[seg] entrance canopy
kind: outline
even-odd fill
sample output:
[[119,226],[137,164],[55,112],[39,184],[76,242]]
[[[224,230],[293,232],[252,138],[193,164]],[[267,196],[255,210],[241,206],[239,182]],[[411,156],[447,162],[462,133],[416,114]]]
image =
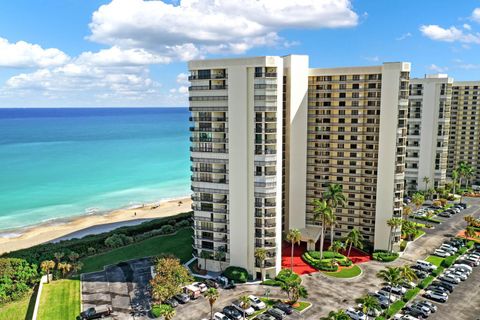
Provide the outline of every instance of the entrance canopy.
[[301,241],[303,242],[307,242],[311,241],[316,242],[318,241],[321,234],[321,227],[319,226],[308,226],[299,230],[301,234]]

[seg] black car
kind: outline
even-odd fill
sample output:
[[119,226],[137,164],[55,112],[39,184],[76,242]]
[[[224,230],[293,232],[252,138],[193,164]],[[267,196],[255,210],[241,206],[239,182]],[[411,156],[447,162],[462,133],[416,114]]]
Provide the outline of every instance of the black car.
[[293,313],[293,309],[290,305],[282,303],[278,303],[274,305],[274,307],[283,311],[288,315],[289,315]]
[[227,306],[223,308],[222,313],[226,315],[229,319],[235,320],[239,320],[242,319],[242,315],[237,309],[232,306]]
[[85,311],[81,312],[79,316],[77,316],[77,320],[85,320],[98,319],[103,318],[110,315],[112,313],[112,309],[109,307],[103,306],[99,306],[101,307],[94,308],[90,308]]
[[467,204],[465,203],[459,203],[458,205],[464,209],[468,208],[467,207]]
[[424,271],[414,269],[414,273],[416,274],[417,278],[422,279],[426,278],[428,275],[428,273]]
[[432,285],[439,286],[440,286],[446,289],[450,292],[452,292],[454,290],[455,286],[453,284],[443,281],[439,280],[432,282]]
[[218,282],[215,281],[211,279],[206,279],[204,282],[208,288],[213,288],[218,289],[219,287],[219,286]]
[[453,292],[451,291],[447,288],[443,287],[439,285],[432,285],[434,284],[430,285],[425,289],[428,290],[437,291],[441,291],[447,293],[447,294]]
[[454,263],[459,264],[463,264],[467,265],[471,267],[475,267],[475,264],[471,261],[460,259],[462,260],[458,260]]
[[447,212],[442,212],[437,215],[441,217],[449,218],[453,215]]
[[[426,312],[423,310],[421,306],[411,305],[403,308],[404,311],[409,314],[415,317],[420,318],[427,318],[429,315],[430,311]],[[429,310],[429,308],[427,309]]]
[[426,300],[422,300],[415,303],[418,305],[426,307],[432,312],[430,313],[435,313],[437,310],[437,306],[430,302]]
[[166,300],[165,299],[164,303],[172,307],[172,308],[176,308],[179,304],[177,300],[173,298],[171,298]]

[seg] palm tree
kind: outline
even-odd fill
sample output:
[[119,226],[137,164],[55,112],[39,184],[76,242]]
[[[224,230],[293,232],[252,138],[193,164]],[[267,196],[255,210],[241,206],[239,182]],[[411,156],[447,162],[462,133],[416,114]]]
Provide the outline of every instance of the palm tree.
[[351,253],[352,246],[354,246],[360,249],[363,249],[363,243],[364,239],[362,234],[358,229],[354,228],[348,234],[345,241],[345,245],[349,247],[348,249],[347,256],[348,258],[350,255],[350,251]]
[[455,170],[457,169],[453,170],[451,175],[453,182],[453,194],[455,194],[456,187],[458,176],[459,178],[459,174],[457,170]]
[[472,166],[467,164],[465,168],[465,173],[464,173],[466,180],[466,187],[468,190],[470,179],[474,176],[475,170]]
[[416,192],[418,193],[413,194],[412,199],[412,203],[415,204],[417,210],[422,206],[425,201],[425,197],[420,193]]
[[68,255],[69,260],[74,263],[78,260],[80,256],[79,255],[79,254],[73,251]]
[[313,213],[314,211],[313,219],[316,221],[321,221],[321,226],[320,247],[320,260],[323,256],[323,249],[325,233],[325,220],[326,220],[325,216],[330,214],[332,210],[328,203],[324,200],[315,199],[313,202],[314,208]]
[[334,243],[333,242],[333,236],[335,224],[336,217],[333,211],[338,207],[344,207],[346,201],[346,197],[343,193],[343,189],[341,185],[332,183],[328,185],[326,192],[324,192],[323,197],[327,202],[332,209],[332,213],[329,216],[328,223],[330,227],[330,244]]
[[387,267],[386,269],[382,270],[377,273],[377,277],[381,279],[385,282],[389,284],[390,287],[388,299],[387,308],[387,310],[390,305],[391,297],[391,293],[392,287],[396,286],[403,280],[402,277],[400,269],[397,267]]
[[424,178],[422,179],[425,184],[425,194],[427,193],[428,187],[430,180],[431,179],[427,176],[424,176],[426,177],[422,177]]
[[219,263],[219,269],[222,270],[222,266],[221,262],[225,259],[226,255],[225,251],[223,247],[219,247],[217,251],[215,253],[215,258]]
[[200,258],[204,259],[204,269],[206,269],[206,260],[211,258],[211,253],[205,250],[202,250],[200,253]]
[[477,237],[475,229],[473,226],[467,226],[466,230],[465,231],[465,236],[469,238],[475,238]]
[[61,259],[64,257],[65,253],[63,252],[55,252],[54,254],[55,260],[57,264],[60,263]]
[[389,238],[388,251],[390,251],[390,253],[393,249],[393,233],[397,228],[401,226],[402,222],[402,219],[398,218],[392,218],[387,220],[387,226],[391,227],[390,228],[390,234]]
[[291,269],[293,272],[293,261],[294,245],[296,244],[300,244],[301,238],[301,234],[299,230],[297,229],[292,229],[288,232],[287,237],[287,241],[291,243]]
[[49,276],[50,270],[52,270],[55,266],[55,262],[51,260],[46,260],[41,262],[40,267],[44,273],[45,272],[47,275],[47,283],[51,282],[50,281],[50,277]]
[[342,249],[346,248],[345,247],[344,243],[338,240],[336,240],[330,245],[329,250],[335,253],[336,254]]
[[167,320],[172,320],[176,314],[176,312],[174,308],[168,305],[162,305],[161,315],[163,315],[164,319]]
[[211,320],[213,320],[213,307],[215,303],[219,296],[219,293],[217,289],[213,288],[209,288],[205,293],[205,298],[207,298],[209,302],[210,306],[211,316]]
[[76,273],[78,273],[83,267],[83,263],[80,261],[79,261],[75,263],[72,263],[72,270]]
[[249,307],[250,309],[250,300],[248,296],[244,295],[239,298],[241,305],[241,307],[243,311],[243,318],[246,319],[246,311]]
[[333,241],[334,233],[334,228],[336,224],[336,216],[332,209],[331,211],[326,214],[325,217],[325,225],[326,227],[330,227],[330,244],[332,244],[334,240]]
[[57,265],[57,267],[62,273],[63,277],[72,269],[72,265],[68,263],[63,263],[59,262]]
[[331,311],[328,315],[327,320],[350,320],[350,317],[346,314],[344,310],[341,310],[337,311]]
[[467,164],[463,161],[458,164],[457,169],[459,176],[459,181],[460,189],[462,186],[462,181],[464,177],[465,179],[465,174],[467,170]]
[[412,209],[410,206],[403,206],[403,208],[402,215],[404,220],[407,220],[408,218],[411,214],[413,210]]
[[265,248],[257,248],[255,251],[254,255],[257,260],[260,261],[260,267],[263,268],[264,268],[264,262],[266,258],[267,254],[267,252]]
[[367,315],[367,320],[368,318],[368,313],[371,311],[376,310],[380,310],[381,308],[380,304],[377,298],[369,295],[365,295],[365,296],[361,298],[362,310],[363,313]]
[[401,277],[410,282],[417,280],[417,276],[413,269],[408,265],[404,265],[400,267],[400,271]]

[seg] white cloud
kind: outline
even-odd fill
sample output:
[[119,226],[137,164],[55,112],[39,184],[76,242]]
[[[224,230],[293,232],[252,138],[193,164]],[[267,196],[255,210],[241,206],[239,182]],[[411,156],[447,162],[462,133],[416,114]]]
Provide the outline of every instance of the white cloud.
[[458,66],[460,67],[459,68],[463,69],[468,70],[480,69],[480,64],[462,64]]
[[471,26],[468,24],[463,24],[463,28],[470,31],[471,30],[472,30]]
[[480,44],[480,33],[465,33],[461,30],[453,26],[447,29],[441,27],[437,25],[424,25],[420,27],[420,29],[424,36],[436,41],[453,42],[471,43]]
[[480,23],[480,8],[476,8],[472,13],[471,19],[479,23]]
[[45,49],[38,45],[29,43],[24,41],[19,41],[15,43],[11,43],[6,39],[0,37],[0,67],[11,67],[16,68],[35,67],[45,67],[61,65],[67,62],[70,58],[65,53],[55,48],[51,48]]
[[441,67],[434,64],[432,64],[427,67],[427,68],[432,71],[440,73],[445,72],[448,70],[448,67]]
[[181,74],[178,74],[176,78],[176,82],[180,84],[185,85],[189,84],[188,78],[188,74],[184,73],[179,73]]
[[127,49],[123,50],[116,46],[114,46],[108,49],[104,49],[94,53],[92,52],[84,52],[78,57],[77,62],[81,63],[105,66],[118,66],[141,65],[164,63],[171,63],[171,57],[160,56],[150,53],[143,49]]
[[398,41],[401,41],[406,39],[412,36],[413,35],[409,32],[403,34],[399,37],[395,39]]
[[163,1],[125,0],[114,0],[108,4],[101,6],[92,16],[90,40],[124,48],[142,48],[161,55],[176,56],[181,60],[187,60],[211,53],[242,53],[253,47],[275,45],[283,42],[278,32],[286,28],[333,28],[352,27],[358,24],[358,15],[353,11],[350,0],[247,0],[241,1],[219,0],[180,0],[177,6]]
[[377,56],[373,56],[369,57],[364,57],[365,60],[372,62],[379,62],[380,60],[381,59]]

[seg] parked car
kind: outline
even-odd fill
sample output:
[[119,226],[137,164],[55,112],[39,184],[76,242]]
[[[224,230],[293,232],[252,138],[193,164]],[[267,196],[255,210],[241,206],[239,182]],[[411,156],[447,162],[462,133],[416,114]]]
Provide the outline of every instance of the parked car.
[[92,307],[80,313],[80,315],[76,318],[79,320],[85,320],[98,319],[103,318],[110,315],[112,311],[111,307],[107,306],[99,306],[94,308]]
[[434,285],[433,284],[429,285],[426,289],[426,290],[437,291],[443,292],[448,294],[449,293],[453,292],[451,291],[447,288],[437,285]]
[[442,294],[438,292],[428,290],[428,291],[425,292],[424,296],[432,300],[444,303],[445,302],[448,300],[448,295],[445,293]]
[[449,269],[445,271],[445,274],[448,275],[456,276],[456,277],[460,278],[461,281],[463,281],[467,280],[468,276],[467,274],[458,270],[458,271],[454,269]]
[[219,287],[219,283],[212,279],[207,279],[204,281],[207,287],[209,288],[213,288],[218,289]]
[[207,285],[205,283],[199,282],[196,282],[192,283],[192,285],[200,289],[200,292],[203,293],[208,290]]
[[430,309],[431,313],[435,313],[437,310],[437,306],[434,304],[426,300],[421,300],[416,302],[416,304],[423,306],[424,306]]
[[458,248],[447,243],[443,243],[440,247],[440,249],[445,249],[443,250],[448,249],[446,250],[457,252],[458,250]]
[[455,284],[457,284],[461,282],[460,278],[457,277],[453,275],[449,274],[442,274],[439,278],[439,280],[441,280]]
[[201,289],[198,287],[194,285],[188,285],[183,288],[183,292],[186,294],[190,297],[190,299],[194,300],[200,297],[201,295]]
[[227,306],[223,308],[222,313],[226,315],[229,319],[235,320],[239,320],[243,318],[241,313],[235,308],[232,306]]
[[398,300],[398,298],[394,295],[390,295],[390,293],[386,291],[382,290],[378,290],[380,291],[377,291],[377,293],[387,298],[387,299],[389,298],[392,303]]
[[416,263],[416,265],[420,267],[423,270],[429,272],[431,272],[437,269],[437,267],[429,262],[422,260],[417,260]]
[[469,260],[464,259],[460,259],[456,261],[456,264],[461,264],[466,265],[470,267],[474,267],[476,266],[475,263]]
[[447,289],[451,292],[455,289],[455,287],[452,283],[444,282],[446,281],[436,280],[438,281],[434,281],[432,284],[436,285],[441,286]]
[[448,252],[440,249],[436,249],[433,254],[440,257],[449,257],[451,254]]
[[390,287],[391,289],[392,294],[401,295],[405,294],[407,290],[406,288],[399,286],[392,287],[388,286],[386,286],[381,289],[383,291],[390,292]]
[[456,263],[452,266],[455,268],[460,269],[466,271],[468,271],[470,274],[473,270],[474,269],[470,266],[464,264]]
[[218,312],[217,311],[214,315],[214,320],[227,320],[229,319],[225,314]]
[[244,315],[251,316],[255,312],[254,308],[252,306],[248,306],[250,307],[244,309],[242,306],[242,302],[240,300],[236,300],[232,302],[232,306],[234,307],[242,313],[242,316],[244,312],[246,314]]
[[274,317],[275,319],[280,320],[286,317],[286,313],[283,311],[279,309],[275,308],[271,308],[267,310],[266,313]]
[[422,279],[426,278],[428,275],[428,273],[424,271],[416,269],[414,269],[414,273],[416,274],[417,278]]
[[178,294],[173,297],[179,302],[179,303],[184,304],[190,301],[190,297],[186,294],[184,293],[180,293],[182,294]]
[[401,315],[403,314],[398,314],[394,316],[393,319],[398,320],[417,320],[419,319],[410,315],[405,314]]
[[281,302],[274,304],[274,307],[283,311],[288,315],[292,314],[293,313],[293,309],[292,306],[284,303],[279,303]]
[[431,313],[431,312],[430,308],[422,306],[422,305],[415,304],[411,304],[411,305],[404,307],[403,309],[410,314],[416,317],[418,317],[418,315],[423,318],[427,318]]
[[344,312],[353,320],[366,320],[367,318],[367,317],[363,312],[359,310],[355,310],[354,308],[349,308]]
[[389,302],[388,298],[384,296],[377,293],[376,293],[371,292],[367,294],[374,297],[376,297],[382,309],[384,309],[388,308],[391,303]]
[[438,216],[442,217],[449,218],[453,215],[445,211],[438,214]]
[[165,299],[164,303],[172,307],[172,308],[176,308],[179,304],[177,300],[173,298],[171,298],[166,300]]
[[276,320],[276,318],[271,315],[266,313],[263,313],[255,317],[256,320]]
[[250,295],[249,298],[251,306],[257,310],[261,310],[266,308],[266,306],[264,302],[262,301],[257,297],[253,295]]

